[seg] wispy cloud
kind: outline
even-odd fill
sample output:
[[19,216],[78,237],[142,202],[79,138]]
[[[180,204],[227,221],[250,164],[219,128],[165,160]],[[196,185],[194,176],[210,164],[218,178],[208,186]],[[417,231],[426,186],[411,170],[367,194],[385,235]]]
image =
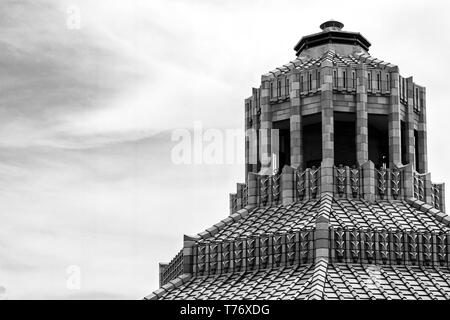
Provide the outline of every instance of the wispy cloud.
[[[158,286],[157,262],[169,260],[181,247],[182,235],[199,232],[226,216],[228,209],[227,195],[243,177],[243,165],[174,165],[171,161],[171,128],[191,128],[194,121],[201,120],[204,127],[243,128],[243,99],[251,94],[251,86],[258,86],[261,74],[294,58],[292,47],[302,35],[318,31],[318,24],[331,17],[344,21],[345,29],[362,32],[373,44],[371,51],[376,57],[397,63],[406,75],[413,74],[418,82],[428,87],[428,109],[430,157],[433,179],[450,180],[450,175],[445,168],[450,156],[446,141],[446,72],[450,67],[445,55],[450,40],[436,37],[450,29],[443,5],[426,6],[424,1],[384,2],[376,7],[356,1],[343,4],[335,2],[263,1],[190,1],[46,0],[38,1],[3,1],[0,10],[0,213],[0,286],[6,287],[7,298],[141,298]],[[83,280],[80,291],[68,291],[66,267],[80,265]],[[77,5],[81,14],[81,29],[72,31],[67,28],[67,7]],[[373,17],[384,17],[367,21],[367,12]]]

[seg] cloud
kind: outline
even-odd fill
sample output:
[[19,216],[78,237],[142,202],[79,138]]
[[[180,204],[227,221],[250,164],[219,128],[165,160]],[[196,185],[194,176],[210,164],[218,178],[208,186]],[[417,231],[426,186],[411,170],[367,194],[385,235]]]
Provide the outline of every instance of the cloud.
[[16,19],[6,19],[7,27],[2,32],[2,38],[0,42],[2,71],[0,78],[2,85],[0,90],[1,120],[2,127],[0,134],[8,139],[2,139],[5,144],[10,140],[17,146],[49,141],[63,132],[69,118],[81,112],[92,112],[106,107],[124,91],[149,78],[149,73],[145,72],[146,66],[138,62],[106,34],[86,24],[84,28],[77,30],[69,30],[66,26],[66,14],[61,3],[46,1],[43,6],[23,1],[12,1],[2,8],[2,17],[9,13]]
[[[445,8],[419,1],[383,2],[377,7],[355,1],[343,4],[330,1],[325,3],[289,1],[125,1],[51,0],[37,1],[3,1],[0,11],[0,213],[3,222],[0,231],[0,282],[8,298],[141,298],[158,287],[158,262],[170,260],[182,246],[182,234],[198,233],[228,215],[228,193],[234,191],[234,183],[243,181],[243,165],[174,165],[171,161],[171,129],[176,128],[192,128],[193,122],[200,119],[204,128],[243,128],[243,99],[251,94],[251,87],[259,85],[260,75],[295,58],[292,48],[302,35],[317,32],[319,24],[330,17],[344,21],[346,30],[359,31],[371,41],[373,56],[398,64],[403,72],[427,87],[430,167],[434,180],[450,181],[450,176],[445,168],[450,156],[446,141],[446,72],[435,72],[450,68],[445,55],[449,40],[435,36],[450,30]],[[66,268],[71,265],[80,265],[84,282],[80,291],[68,291]],[[66,27],[67,8],[72,5],[78,6],[81,14],[81,30],[70,30]]]

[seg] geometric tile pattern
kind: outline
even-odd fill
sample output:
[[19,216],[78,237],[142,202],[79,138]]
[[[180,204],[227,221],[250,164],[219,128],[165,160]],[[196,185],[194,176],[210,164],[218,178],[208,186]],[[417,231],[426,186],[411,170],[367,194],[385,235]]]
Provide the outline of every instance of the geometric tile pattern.
[[310,201],[299,202],[286,206],[278,205],[280,206],[260,207],[256,208],[247,216],[222,227],[217,233],[212,236],[202,240],[200,242],[206,241],[234,240],[245,237],[268,234],[294,232],[302,229],[314,227],[316,218],[318,213],[318,205],[321,200],[308,200]]
[[301,266],[272,269],[253,272],[238,272],[227,274],[221,274],[216,276],[196,277],[192,279],[184,285],[165,294],[159,299],[261,299],[288,299],[303,298],[306,296],[302,292],[313,271],[312,265]]
[[[246,299],[251,300],[266,299],[270,300],[319,299],[356,300],[360,299],[369,300],[381,299],[396,300],[450,300],[450,270],[431,267],[383,265],[339,264],[325,264],[324,270],[318,270],[314,264],[271,269],[252,272],[240,272],[210,276],[194,277],[180,287],[168,291],[161,295],[158,299]],[[317,272],[324,273],[324,280],[318,286],[313,283]]]
[[375,265],[345,264],[333,264],[328,266],[327,275],[323,299],[353,300],[358,299],[384,299],[419,300],[423,299],[428,300],[435,300],[450,299],[450,271],[447,269],[440,269],[436,267],[402,266],[389,265],[385,266]]
[[330,246],[329,255],[330,261],[353,263],[381,264],[412,265],[436,265],[442,267],[449,267],[450,241],[450,233],[434,233],[428,232],[396,231],[364,229],[354,229],[330,228],[329,232]]
[[335,198],[332,203],[332,213],[330,217],[330,225],[334,227],[351,228],[389,229],[398,230],[402,230],[438,232],[449,232],[450,228],[437,220],[431,215],[413,207],[402,200],[390,201],[378,201],[370,204],[362,199],[337,199]]
[[[413,207],[403,200],[381,201],[370,203],[362,199],[333,198],[330,219],[330,226],[345,228],[362,228],[411,231],[449,232],[450,228],[445,224],[437,220],[429,214]],[[303,201],[299,201],[287,206],[280,206],[260,207],[256,208],[247,216],[224,226],[215,234],[199,241],[230,240],[259,235],[297,231],[302,229],[315,227],[315,221],[319,213],[320,198]]]
[[[283,205],[255,208],[245,214],[233,216],[216,225],[216,231],[204,232],[194,239],[190,263],[183,259],[183,253],[179,253],[174,260],[162,269],[162,287],[164,293],[159,299],[186,298],[219,299],[233,298],[260,299],[382,299],[408,299],[417,298],[444,299],[449,293],[448,275],[450,268],[450,224],[444,213],[435,213],[434,209],[426,209],[424,203],[411,200],[383,200],[370,203],[362,199],[340,198],[325,193],[318,199],[310,199]],[[185,271],[186,266],[190,266],[190,280],[180,282],[179,278]],[[316,247],[320,242],[326,257],[315,257]],[[170,285],[174,281],[182,286]],[[325,230],[322,222],[326,221]]]

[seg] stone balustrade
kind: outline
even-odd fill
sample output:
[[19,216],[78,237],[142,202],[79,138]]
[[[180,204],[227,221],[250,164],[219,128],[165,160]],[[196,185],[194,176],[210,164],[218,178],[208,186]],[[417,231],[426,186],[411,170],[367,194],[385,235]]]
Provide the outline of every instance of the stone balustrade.
[[[375,168],[373,162],[369,161],[359,166],[350,167],[341,165],[330,167],[326,167],[323,162],[320,168],[308,168],[304,170],[297,170],[289,166],[285,166],[282,171],[271,175],[262,175],[255,173],[248,173],[247,184],[238,184],[236,193],[230,195],[230,212],[233,213],[244,208],[252,208],[257,206],[286,205],[293,202],[317,198],[322,193],[331,193],[338,198],[362,198],[368,201],[391,200],[415,198],[430,204],[445,213],[445,184],[431,183],[430,173],[420,174],[414,170],[412,165],[390,168]],[[328,181],[332,181],[331,185]]]
[[447,267],[450,263],[449,259],[450,249],[450,234],[443,232],[439,233],[435,232],[419,232],[411,230],[407,231],[382,229],[374,230],[330,228],[330,259],[332,262],[345,263],[384,264],[405,265],[429,265],[443,266]]
[[206,275],[235,272],[247,271],[303,264],[308,264],[314,262],[314,252],[313,247],[314,233],[313,229],[300,230],[300,231],[277,234],[262,234],[251,237],[229,241],[209,241],[195,244],[192,248],[193,250],[193,256],[192,273],[195,275]]
[[160,263],[159,265],[160,277],[160,286],[162,286],[172,280],[184,273],[183,262],[183,250],[182,250],[168,263]]

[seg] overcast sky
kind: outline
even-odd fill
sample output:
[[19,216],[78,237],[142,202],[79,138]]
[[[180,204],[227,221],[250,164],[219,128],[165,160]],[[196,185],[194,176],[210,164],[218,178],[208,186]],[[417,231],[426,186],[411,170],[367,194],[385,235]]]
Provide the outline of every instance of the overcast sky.
[[[375,57],[399,65],[402,76],[413,75],[416,82],[427,87],[428,139],[430,169],[434,181],[450,182],[450,172],[446,166],[450,162],[448,89],[450,30],[449,7],[445,1],[220,1],[170,1],[144,0],[102,1],[60,0],[48,1],[2,0],[0,12],[0,298],[116,298],[139,299],[158,288],[158,262],[170,260],[181,248],[183,235],[199,233],[228,215],[228,194],[236,189],[234,183],[243,181],[243,165],[174,165],[171,160],[171,131],[176,128],[192,129],[194,121],[200,121],[205,128],[243,128],[243,101],[259,83],[262,74],[295,58],[293,47],[302,36],[320,31],[319,24],[331,18],[344,22],[344,30],[361,32],[372,44],[369,52]],[[77,291],[67,287],[67,267],[77,265],[81,272],[81,287]],[[68,28],[68,7],[80,9],[81,24],[79,29]]]

